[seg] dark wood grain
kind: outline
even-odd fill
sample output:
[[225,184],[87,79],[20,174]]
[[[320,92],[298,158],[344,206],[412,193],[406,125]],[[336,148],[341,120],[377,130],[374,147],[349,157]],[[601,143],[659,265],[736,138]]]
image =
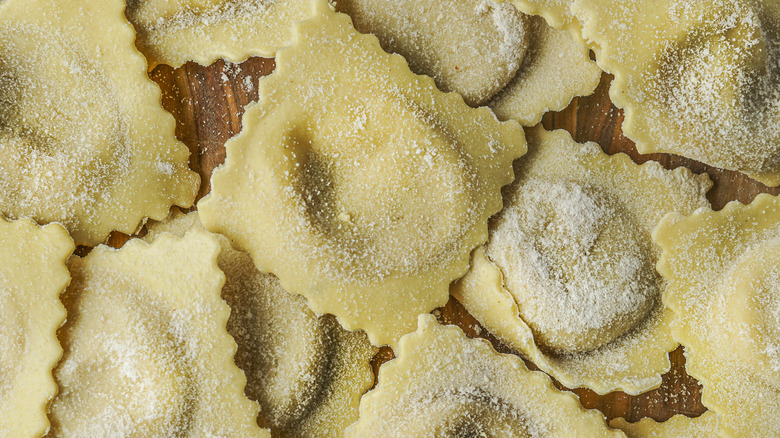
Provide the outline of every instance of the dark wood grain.
[[[272,59],[252,58],[241,64],[233,64],[220,61],[209,67],[204,67],[190,63],[178,69],[160,65],[149,75],[161,86],[163,106],[174,115],[177,122],[176,134],[192,151],[191,166],[203,177],[199,198],[210,191],[209,179],[214,168],[225,160],[224,142],[241,130],[241,116],[246,105],[257,99],[257,79],[274,71],[274,63]],[[685,166],[698,173],[706,172],[716,184],[708,196],[714,207],[720,210],[728,201],[750,202],[759,192],[780,193],[780,189],[770,189],[738,173],[718,169],[681,157],[664,154],[642,155],[637,153],[633,143],[622,135],[620,128],[623,118],[622,112],[611,104],[607,93],[611,77],[605,74],[598,89],[592,96],[575,99],[565,110],[545,115],[542,122],[547,129],[567,129],[578,142],[595,141],[609,154],[625,152],[638,164],[651,159],[658,161],[666,168]],[[599,409],[609,418],[623,417],[633,422],[645,417],[664,420],[679,412],[689,416],[698,416],[706,410],[701,404],[699,383],[685,373],[683,347],[671,353],[672,370],[663,377],[663,384],[657,389],[634,397],[618,392],[600,396],[587,389],[574,389],[585,407]],[[456,300],[450,299],[448,304],[435,312],[442,322],[459,325],[471,337],[482,337],[490,341],[499,352],[514,353],[488,333],[463,308]],[[393,357],[393,351],[383,347],[371,363],[376,371],[380,365]],[[128,236],[116,235],[111,237],[116,245],[121,245]]]

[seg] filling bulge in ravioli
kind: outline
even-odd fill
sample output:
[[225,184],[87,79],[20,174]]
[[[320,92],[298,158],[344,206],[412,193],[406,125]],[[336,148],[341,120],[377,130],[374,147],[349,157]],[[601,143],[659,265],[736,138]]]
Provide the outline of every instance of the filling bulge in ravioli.
[[[476,204],[473,198],[475,184],[468,165],[458,148],[453,147],[454,139],[390,95],[381,99],[362,102],[365,106],[340,118],[325,116],[319,126],[293,130],[288,137],[293,169],[292,187],[297,189],[296,200],[301,206],[308,233],[319,240],[334,256],[327,276],[336,273],[359,281],[379,277],[420,272],[452,258],[452,253],[458,249],[455,245],[476,220]],[[353,136],[342,127],[365,123],[360,135]],[[390,120],[404,120],[395,130],[382,129]],[[409,202],[412,198],[426,202]]]
[[375,34],[386,51],[404,56],[414,72],[432,76],[441,90],[460,93],[468,104],[474,106],[482,105],[508,84],[518,70],[529,42],[527,31],[527,18],[509,2],[499,3],[489,0],[448,0],[433,2],[414,0],[336,0],[337,9],[351,16],[358,31]]
[[753,369],[765,370],[755,375],[772,385],[780,389],[780,238],[774,238],[746,252],[741,257],[724,277],[725,291],[725,307],[732,338],[740,340],[733,345],[741,358]]
[[[677,41],[673,42],[661,53],[657,76],[653,80],[662,106],[658,111],[668,112],[668,119],[678,130],[692,134],[689,138],[703,154],[715,144],[722,144],[727,149],[716,154],[732,161],[738,170],[756,172],[775,171],[780,165],[780,147],[775,140],[780,138],[777,123],[780,117],[780,19],[761,9],[729,2],[716,13],[704,15],[705,20],[695,24]],[[746,143],[752,147],[741,147],[722,140],[730,137]],[[690,130],[691,125],[702,127]]]
[[497,222],[487,248],[487,254],[503,271],[507,288],[518,302],[520,315],[533,331],[538,344],[550,353],[560,354],[590,351],[619,337],[645,319],[657,303],[658,288],[651,251],[639,230],[624,219],[631,218],[618,202],[599,190],[568,181],[555,182],[538,178],[528,182],[518,189],[513,200]]
[[[48,32],[36,27],[18,27],[9,32],[5,29],[0,36],[0,47],[3,57],[0,67],[0,149],[5,157],[0,166],[4,173],[16,178],[3,178],[1,185],[15,202],[47,221],[60,219],[73,228],[78,220],[69,206],[82,203],[86,209],[94,209],[103,189],[110,186],[128,170],[130,154],[125,145],[128,134],[120,104],[121,98],[89,56],[61,35],[41,39]],[[43,203],[54,206],[55,212],[46,212]]]
[[[149,293],[136,296],[111,297],[90,295],[80,298],[79,306],[104,309],[104,319],[88,321],[82,320],[68,336],[78,340],[69,346],[85,352],[77,361],[66,361],[58,371],[58,379],[67,383],[79,381],[80,385],[66,385],[58,397],[56,406],[70,406],[67,410],[54,408],[62,425],[80,424],[82,436],[99,435],[100,431],[108,429],[133,436],[151,436],[174,435],[181,429],[181,423],[192,417],[195,400],[188,400],[187,392],[193,383],[191,374],[197,372],[195,365],[187,358],[186,350],[193,347],[170,332],[171,321],[166,321],[165,312],[146,311],[141,314],[137,310],[153,306],[165,307],[163,302],[149,300]],[[108,327],[113,328],[108,335],[99,335]],[[109,379],[103,377],[109,373],[119,378]],[[92,344],[94,348],[85,348],[86,344]]]
[[408,436],[465,437],[505,437],[530,438],[536,435],[529,431],[535,429],[535,425],[526,412],[479,387],[463,387],[461,388],[450,388],[440,391],[422,394],[420,399],[411,402],[417,409],[414,414],[421,420],[408,425],[406,429]]

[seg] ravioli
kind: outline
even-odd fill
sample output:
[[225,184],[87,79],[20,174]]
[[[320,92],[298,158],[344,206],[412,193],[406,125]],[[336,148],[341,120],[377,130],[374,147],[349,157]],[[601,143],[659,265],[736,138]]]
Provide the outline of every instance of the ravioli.
[[684,156],[717,167],[742,172],[766,185],[780,185],[780,3],[773,1],[741,0],[667,0],[652,2],[633,0],[575,0],[572,9],[583,24],[583,34],[596,45],[597,61],[603,69],[615,75],[609,94],[615,105],[625,109],[624,134],[635,142],[640,153],[665,152]]
[[600,437],[617,437],[622,435],[607,428],[600,412],[584,410],[573,395],[556,390],[547,376],[540,372],[529,371],[518,356],[498,354],[484,339],[468,339],[458,327],[439,325],[432,315],[419,315],[419,330],[403,337],[396,352],[397,358],[380,366],[378,385],[361,399],[359,420],[347,429],[346,437],[422,437],[473,436],[496,437],[566,437],[577,436]]
[[127,0],[127,16],[137,30],[139,47],[149,60],[150,70],[160,63],[178,67],[189,61],[194,61],[202,65],[209,65],[221,57],[234,62],[240,62],[251,56],[273,57],[278,49],[290,44],[292,40],[290,28],[294,22],[309,17],[309,0]]
[[508,85],[491,99],[488,104],[500,120],[515,119],[525,126],[535,126],[546,112],[563,110],[569,105],[573,97],[591,95],[598,85],[601,77],[601,69],[590,59],[587,47],[569,32],[552,28],[541,17],[531,16],[527,18],[527,30],[531,41],[516,75]]
[[62,437],[120,436],[125,437],[190,437],[219,436],[268,437],[269,433],[256,425],[258,406],[243,395],[246,378],[233,361],[236,345],[225,329],[230,311],[219,295],[225,277],[216,266],[220,245],[216,238],[201,230],[193,230],[180,239],[169,234],[159,236],[152,244],[133,238],[119,250],[99,245],[85,257],[71,259],[69,265],[73,281],[62,297],[69,319],[59,334],[65,353],[54,375],[61,390],[51,405],[52,435]]
[[637,394],[661,385],[661,374],[670,368],[668,353],[677,346],[670,333],[671,312],[660,303],[665,285],[653,268],[660,253],[651,241],[651,231],[667,212],[690,213],[709,204],[704,195],[712,185],[706,175],[695,176],[687,169],[665,170],[657,163],[635,164],[624,154],[608,156],[594,143],[576,144],[566,131],[547,132],[540,126],[529,132],[530,153],[516,165],[518,179],[505,193],[505,209],[491,222],[489,243],[473,253],[471,271],[453,286],[452,293],[489,331],[568,387],[588,387],[601,394],[617,390]]
[[7,0],[0,7],[0,50],[3,54],[0,79],[0,152],[4,158],[0,164],[0,212],[11,217],[30,217],[41,223],[62,222],[78,244],[94,245],[105,240],[114,229],[131,235],[146,217],[163,219],[172,204],[187,206],[192,205],[200,178],[188,168],[189,150],[174,138],[174,119],[160,106],[160,90],[147,76],[144,60],[135,48],[132,28],[122,15],[122,1]]
[[[270,429],[274,436],[301,437],[342,436],[345,428],[357,419],[359,399],[373,384],[374,377],[369,364],[376,351],[369,343],[364,333],[343,330],[333,316],[318,316],[309,310],[303,297],[286,292],[275,277],[257,270],[248,254],[233,249],[226,237],[217,235],[222,249],[217,263],[227,278],[221,294],[233,310],[226,327],[238,344],[236,363],[247,375],[246,395],[260,404],[259,424]],[[151,241],[164,231],[183,236],[188,230],[202,227],[197,213],[183,214],[176,209],[165,222],[150,225],[146,239]]]
[[70,279],[65,262],[74,250],[73,242],[64,228],[56,224],[41,227],[27,219],[10,222],[0,217],[0,338],[2,342],[0,349],[0,436],[27,437],[41,437],[49,426],[45,408],[57,390],[52,374],[52,370],[63,353],[55,333],[65,319],[65,311],[59,299],[60,294],[68,284]]
[[702,403],[720,416],[720,436],[771,436],[780,430],[780,418],[777,414],[780,403],[780,274],[780,199],[762,193],[749,206],[731,202],[719,212],[708,210],[698,211],[691,216],[669,215],[654,231],[653,238],[664,251],[657,269],[670,283],[663,300],[675,313],[674,335],[687,349],[687,371],[703,385]]
[[524,134],[517,122],[500,123],[489,109],[469,109],[457,95],[438,92],[430,78],[412,74],[401,56],[385,54],[374,36],[360,34],[351,27],[349,16],[332,12],[325,1],[316,1],[314,18],[296,24],[294,45],[278,52],[276,72],[259,82],[259,102],[246,110],[242,132],[226,143],[226,162],[212,173],[212,192],[198,203],[201,220],[207,229],[227,236],[239,248],[250,253],[259,270],[276,274],[285,290],[305,296],[315,313],[333,313],[347,329],[364,329],[374,345],[394,344],[402,334],[413,331],[416,317],[446,303],[449,283],[467,271],[469,252],[487,238],[487,218],[501,209],[500,187],[512,181],[511,161],[526,152]]
[[546,111],[563,109],[574,96],[591,94],[598,84],[602,72],[589,57],[588,50],[570,35],[547,26],[541,18],[525,16],[509,2],[486,0],[449,0],[445,2],[381,0],[337,0],[337,9],[352,16],[357,31],[375,34],[386,51],[403,55],[414,72],[433,77],[440,90],[458,92],[470,106],[489,105],[501,120],[515,119],[525,126],[536,125]]
[[643,419],[635,423],[628,423],[622,418],[616,418],[609,422],[610,427],[621,430],[630,438],[716,438],[718,430],[718,416],[712,411],[708,411],[698,417],[692,418],[679,414],[663,422],[656,422],[648,418]]
[[439,0],[435,2],[415,0],[336,0],[338,10],[351,16],[355,27],[359,32],[375,34],[386,51],[404,56],[414,72],[431,76],[442,91],[460,93],[468,105],[477,106],[485,104],[490,98],[507,85],[517,72],[529,43],[526,17],[509,3],[489,0]]

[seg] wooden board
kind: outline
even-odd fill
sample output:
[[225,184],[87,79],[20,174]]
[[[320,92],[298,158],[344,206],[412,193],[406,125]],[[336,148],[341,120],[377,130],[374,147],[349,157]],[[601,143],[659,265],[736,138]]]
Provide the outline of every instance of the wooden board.
[[[176,136],[189,147],[192,153],[191,166],[203,177],[199,198],[209,192],[209,179],[213,169],[225,160],[224,142],[240,131],[244,106],[257,99],[257,79],[274,71],[273,59],[252,58],[241,64],[233,64],[220,61],[209,67],[187,64],[175,70],[167,66],[159,66],[150,74],[163,90],[163,105],[177,120]],[[636,153],[633,143],[621,135],[622,112],[612,105],[608,96],[608,89],[611,79],[606,73],[593,96],[576,99],[563,111],[546,115],[542,121],[546,129],[562,128],[570,132],[577,141],[595,141],[608,153],[626,152],[637,163],[653,159],[669,169],[685,165],[696,172],[707,172],[716,184],[708,195],[715,209],[720,209],[730,200],[749,202],[760,192],[779,194],[780,190],[770,189],[738,173],[720,170],[680,157],[662,154],[641,156]],[[698,416],[706,410],[700,403],[700,388],[695,380],[685,373],[683,349],[679,348],[671,354],[672,370],[663,377],[663,383],[660,388],[638,396],[631,396],[618,392],[600,396],[591,391],[582,389],[575,390],[585,407],[600,409],[608,418],[623,417],[633,422],[645,417],[664,420],[679,412],[689,416]],[[487,334],[471,316],[452,298],[445,307],[437,311],[442,321],[459,325],[471,336],[480,336],[491,340],[499,351],[510,353],[509,349]],[[375,369],[382,363],[393,357],[391,349],[383,348],[373,362]],[[128,237],[116,234],[110,240],[115,245],[121,245]]]

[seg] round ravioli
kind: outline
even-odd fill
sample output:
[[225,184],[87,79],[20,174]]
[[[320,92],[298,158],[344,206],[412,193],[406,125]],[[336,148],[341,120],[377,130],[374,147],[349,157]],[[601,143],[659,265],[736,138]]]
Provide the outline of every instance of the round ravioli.
[[333,313],[347,329],[364,329],[374,345],[392,344],[405,333],[413,330],[417,314],[426,313],[446,303],[448,284],[467,270],[469,252],[487,238],[487,218],[501,208],[500,187],[512,181],[511,161],[525,152],[525,137],[518,123],[500,123],[488,109],[469,109],[457,95],[438,92],[430,78],[414,75],[400,56],[386,54],[373,36],[359,34],[351,27],[349,17],[331,11],[325,1],[316,1],[316,18],[296,24],[294,45],[278,52],[276,72],[259,82],[259,102],[248,109],[243,118],[243,131],[226,144],[227,159],[212,175],[213,192],[198,204],[202,222],[207,229],[228,236],[238,247],[249,252],[260,269],[277,275],[286,290],[306,296],[315,313]]
[[655,162],[637,166],[625,155],[606,156],[595,144],[576,144],[565,131],[548,132],[539,126],[529,134],[530,153],[517,165],[517,181],[505,191],[506,207],[491,223],[489,243],[472,254],[472,270],[451,288],[455,297],[490,331],[568,387],[586,386],[601,394],[616,390],[637,394],[661,384],[661,374],[669,369],[668,352],[677,347],[669,331],[670,313],[661,305],[661,294],[665,286],[654,268],[659,252],[651,241],[651,230],[667,212],[689,213],[708,204],[705,195],[711,184],[706,175],[695,176],[685,169],[666,171]]
[[65,311],[59,299],[60,294],[71,280],[65,262],[74,250],[74,245],[66,230],[56,223],[41,227],[27,219],[10,222],[0,216],[0,338],[3,342],[0,346],[0,436],[37,438],[43,435],[50,426],[45,409],[57,390],[51,371],[63,353],[56,336],[56,331],[65,320]]
[[[233,249],[225,236],[216,235],[222,247],[217,264],[227,277],[221,294],[232,309],[226,328],[237,342],[236,363],[247,375],[246,395],[260,404],[259,424],[270,429],[273,435],[294,437],[341,436],[348,425],[357,420],[359,399],[374,382],[370,361],[376,352],[362,332],[345,331],[332,316],[317,316],[309,309],[304,298],[285,291],[274,276],[257,270],[248,254]],[[153,240],[163,231],[183,236],[189,229],[202,228],[197,213],[184,214],[175,209],[166,221],[150,225],[146,240]]]
[[718,416],[712,411],[708,411],[698,417],[692,418],[679,414],[663,422],[657,422],[649,418],[645,418],[635,423],[629,423],[622,418],[618,417],[609,422],[610,427],[623,431],[630,438],[716,438],[718,431]]
[[718,212],[704,210],[687,217],[671,214],[655,229],[653,237],[664,250],[657,269],[670,282],[664,300],[675,313],[674,336],[687,348],[687,370],[703,385],[702,403],[720,416],[721,436],[774,436],[780,429],[780,420],[777,413],[780,408],[780,280],[780,200],[769,195],[759,195],[749,206],[733,202]]
[[603,69],[615,75],[610,92],[613,102],[627,113],[622,127],[625,135],[635,141],[641,153],[664,152],[685,156],[718,167],[743,172],[763,183],[775,186],[780,183],[780,3],[773,1],[745,0],[667,0],[650,2],[639,0],[575,0],[572,8],[583,25],[583,34],[597,46],[597,61]]
[[447,0],[434,2],[414,0],[336,0],[338,10],[351,15],[355,27],[359,32],[375,34],[386,51],[404,56],[414,72],[432,76],[440,90],[457,92],[463,96],[467,104],[474,106],[482,105],[508,84],[517,72],[529,43],[528,25],[527,17],[520,13],[511,3],[488,0]]
[[584,410],[573,395],[556,390],[547,376],[540,372],[529,371],[519,357],[497,353],[484,339],[468,339],[458,327],[439,325],[432,315],[419,315],[419,330],[402,338],[396,352],[397,358],[381,366],[376,388],[364,396],[360,405],[360,419],[347,429],[346,437],[457,437],[468,436],[491,437],[618,437],[621,433],[608,430],[600,413]]
[[515,119],[525,126],[532,126],[538,123],[546,112],[562,110],[569,105],[573,97],[591,95],[598,85],[601,77],[601,70],[590,58],[588,48],[568,31],[556,29],[547,24],[542,17],[528,15],[526,31],[529,35],[529,46],[514,78],[487,103],[500,119]]
[[256,426],[258,407],[244,396],[245,377],[232,360],[237,346],[225,329],[230,310],[219,295],[224,279],[216,264],[219,246],[215,238],[202,230],[194,230],[181,238],[165,234],[151,244],[135,238],[118,250],[104,246],[95,247],[85,258],[74,258],[69,261],[73,281],[62,297],[69,317],[59,334],[64,350],[63,360],[54,373],[60,390],[51,407],[52,435],[62,437],[120,436],[125,437],[192,437],[217,436],[268,437],[269,433]]
[[234,62],[240,62],[251,56],[273,57],[278,49],[290,44],[292,37],[290,28],[295,21],[307,18],[310,14],[309,0],[127,0],[127,16],[138,32],[138,46],[149,60],[149,69],[163,63],[177,68],[188,61],[194,61],[202,65],[209,65],[221,57]]
[[7,0],[0,5],[0,50],[3,54],[0,77],[0,151],[4,158],[0,164],[0,212],[11,217],[30,217],[39,222],[62,222],[78,244],[94,245],[105,240],[114,229],[131,235],[146,217],[161,219],[165,217],[171,204],[190,206],[194,198],[200,178],[188,168],[189,150],[174,138],[174,119],[160,106],[160,90],[147,76],[143,56],[134,48],[134,31],[122,14],[124,6],[122,0],[90,1]]

